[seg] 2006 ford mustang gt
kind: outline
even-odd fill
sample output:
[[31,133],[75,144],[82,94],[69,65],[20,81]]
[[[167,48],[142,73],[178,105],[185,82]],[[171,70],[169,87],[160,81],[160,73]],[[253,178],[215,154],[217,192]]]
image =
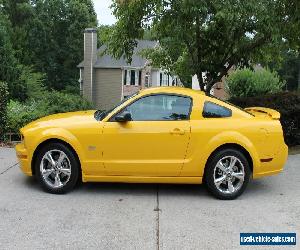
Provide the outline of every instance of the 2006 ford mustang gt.
[[52,115],[33,122],[21,129],[22,142],[15,147],[22,171],[29,176],[35,175],[45,190],[52,193],[64,193],[72,189],[79,180],[86,182],[125,182],[148,183],[179,183],[196,184],[205,183],[209,191],[219,199],[233,199],[239,196],[245,189],[251,176],[255,178],[276,174],[282,171],[287,158],[287,147],[284,141],[282,129],[279,119],[280,115],[276,110],[258,107],[248,108],[244,110],[204,94],[203,92],[184,88],[166,87],[160,87],[143,90],[124,100],[110,111],[86,111]]

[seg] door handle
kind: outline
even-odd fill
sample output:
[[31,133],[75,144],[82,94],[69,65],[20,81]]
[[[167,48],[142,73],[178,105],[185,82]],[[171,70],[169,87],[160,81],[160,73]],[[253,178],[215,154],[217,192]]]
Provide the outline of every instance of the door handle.
[[184,135],[185,133],[185,131],[178,128],[176,128],[171,131],[169,132],[173,135]]

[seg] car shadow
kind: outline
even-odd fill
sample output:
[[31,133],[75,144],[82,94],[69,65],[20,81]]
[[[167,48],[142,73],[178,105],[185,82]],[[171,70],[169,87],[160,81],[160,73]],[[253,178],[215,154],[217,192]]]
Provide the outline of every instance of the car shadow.
[[122,193],[133,193],[137,194],[144,193],[155,193],[159,192],[160,193],[172,193],[176,194],[181,193],[186,193],[192,195],[196,195],[200,193],[204,193],[205,189],[204,185],[199,185],[177,184],[159,184],[137,183],[106,183],[98,182],[96,183],[82,183],[78,185],[77,190],[81,190],[83,192],[110,192],[117,193],[115,192]]
[[[86,183],[81,183],[76,186],[72,193],[91,194],[110,194],[139,195],[157,195],[158,192],[160,196],[161,195],[172,195],[176,196],[180,195],[193,196],[210,196],[206,190],[204,185],[184,184],[159,184],[137,183],[122,183],[92,182]],[[33,190],[39,190],[43,192],[37,180],[33,177],[24,177],[22,182],[24,186],[28,189]]]
[[[87,183],[79,183],[71,193],[75,194],[94,195],[108,195],[112,194],[116,195],[149,196],[157,195],[162,196],[172,196],[177,197],[181,196],[194,197],[204,197],[208,199],[215,199],[206,189],[205,184],[158,184],[136,183],[117,183],[95,182],[91,182]],[[265,196],[272,192],[272,185],[264,180],[258,179],[260,180],[251,180],[245,192],[241,197],[248,198]],[[26,177],[22,180],[25,187],[36,192],[44,192],[41,188],[37,180],[33,177]]]
[[27,188],[32,189],[37,189],[39,188],[39,184],[38,182],[34,176],[26,176],[22,179],[24,180],[22,181]]
[[261,196],[265,196],[273,192],[275,186],[273,185],[277,185],[277,184],[269,182],[267,178],[263,179],[255,179],[250,180],[250,181],[245,192],[248,196],[254,196],[256,197]]

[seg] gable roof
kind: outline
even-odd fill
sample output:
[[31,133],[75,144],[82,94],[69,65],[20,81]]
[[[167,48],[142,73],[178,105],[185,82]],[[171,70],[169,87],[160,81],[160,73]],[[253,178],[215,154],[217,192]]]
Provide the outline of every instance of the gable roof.
[[[137,46],[134,50],[131,64],[127,63],[125,58],[121,57],[120,59],[116,59],[110,55],[106,54],[102,55],[102,54],[105,50],[107,48],[106,45],[102,45],[97,51],[97,60],[94,66],[96,68],[116,68],[129,67],[140,68],[144,67],[147,61],[148,60],[144,58],[138,53],[142,50],[148,48],[154,48],[158,43],[157,41],[143,40],[138,40]],[[76,67],[83,68],[84,66],[83,61]]]

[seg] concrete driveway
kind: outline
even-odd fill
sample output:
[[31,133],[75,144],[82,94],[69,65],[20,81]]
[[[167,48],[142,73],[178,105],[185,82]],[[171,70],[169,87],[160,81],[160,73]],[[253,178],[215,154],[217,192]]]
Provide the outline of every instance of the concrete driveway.
[[[218,201],[208,194],[203,186],[193,185],[154,185],[132,184],[109,184],[97,183],[83,184],[74,191],[66,195],[53,195],[45,193],[41,190],[34,178],[24,176],[20,171],[13,149],[0,148],[0,249],[122,249],[239,249],[239,232],[297,232],[299,242],[300,226],[300,155],[290,156],[283,173],[277,176],[251,181],[246,191],[239,199],[232,201]],[[240,247],[244,249],[255,249],[258,247]],[[290,247],[280,247],[280,249],[290,249]]]

